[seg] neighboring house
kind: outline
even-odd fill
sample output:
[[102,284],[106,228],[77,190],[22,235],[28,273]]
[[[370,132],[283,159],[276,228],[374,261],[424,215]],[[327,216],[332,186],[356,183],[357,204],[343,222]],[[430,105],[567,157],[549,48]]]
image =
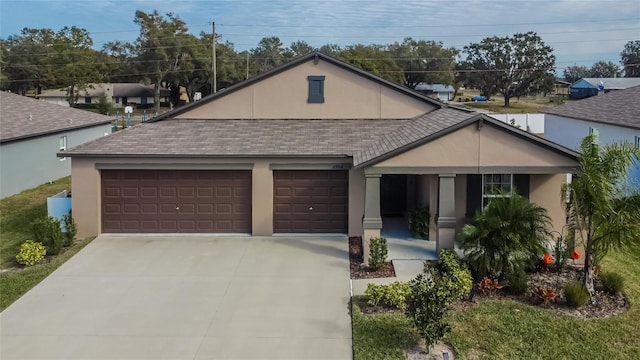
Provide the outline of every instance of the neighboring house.
[[600,93],[607,93],[614,90],[621,90],[640,85],[640,78],[583,78],[570,85],[570,98],[576,100],[598,95]]
[[311,53],[275,69],[162,115],[151,121],[63,152],[59,156],[72,156],[73,206],[80,237],[105,233],[156,233],[160,232],[243,233],[266,236],[276,233],[339,233],[368,238],[380,235],[388,217],[403,216],[416,206],[427,206],[432,216],[431,239],[436,239],[438,248],[453,247],[454,233],[501,188],[517,187],[524,196],[548,209],[556,230],[564,225],[565,218],[559,196],[567,172],[575,171],[578,162],[575,152],[484,115],[452,107],[382,79],[321,53]]
[[0,197],[4,198],[22,191],[71,174],[71,159],[57,158],[56,153],[111,133],[111,118],[83,110],[62,107],[19,95],[0,91]]
[[555,88],[555,95],[558,96],[564,97],[568,97],[570,89],[571,83],[566,81],[556,79],[554,86]]
[[442,101],[449,101],[453,100],[455,90],[452,86],[448,85],[440,84],[432,84],[420,83],[415,87],[415,91],[416,91],[427,96],[432,97],[438,99]]
[[[544,133],[545,138],[573,149],[578,149],[583,138],[591,133],[596,133],[601,144],[624,141],[640,146],[640,85],[637,86],[573,102],[545,110]],[[636,164],[630,171],[630,180],[640,185],[640,164]]]
[[[149,105],[154,103],[154,85],[147,85],[136,83],[95,83],[88,84],[86,89],[79,90],[77,104],[97,104],[103,93],[115,107],[123,107],[127,105]],[[51,90],[45,90],[37,96],[41,100],[60,105],[69,106],[66,89],[53,89]],[[160,102],[168,102],[168,98],[171,92],[167,89],[161,89],[160,98]]]

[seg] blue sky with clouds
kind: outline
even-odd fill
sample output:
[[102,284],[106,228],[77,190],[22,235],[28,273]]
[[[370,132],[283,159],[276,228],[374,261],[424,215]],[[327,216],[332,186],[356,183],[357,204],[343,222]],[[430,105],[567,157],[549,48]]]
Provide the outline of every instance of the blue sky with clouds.
[[504,36],[518,32],[535,31],[554,49],[559,74],[568,65],[589,65],[598,60],[619,62],[619,54],[627,40],[640,40],[640,0],[466,0],[462,1],[440,0],[271,0],[238,1],[234,0],[194,1],[109,0],[61,1],[0,0],[0,34],[2,38],[19,33],[23,27],[60,29],[64,26],[75,26],[87,29],[91,34],[98,49],[107,41],[118,40],[134,41],[138,33],[133,17],[136,10],[150,12],[156,9],[162,13],[173,12],[186,22],[192,32],[210,31],[212,19],[216,22],[216,32],[222,35],[223,41],[231,41],[238,50],[254,48],[262,37],[278,35],[286,46],[296,40],[303,40],[316,47],[329,43],[344,45],[360,43],[367,44],[383,44],[401,40],[407,36],[422,39],[441,41],[446,45],[459,48],[488,36]]

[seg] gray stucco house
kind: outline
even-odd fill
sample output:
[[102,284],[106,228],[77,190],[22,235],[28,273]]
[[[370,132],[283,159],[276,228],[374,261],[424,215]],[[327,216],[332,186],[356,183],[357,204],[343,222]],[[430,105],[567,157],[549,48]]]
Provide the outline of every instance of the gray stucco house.
[[0,199],[22,191],[71,174],[70,159],[57,157],[56,153],[111,133],[111,118],[83,110],[67,108],[15,94],[0,92]]
[[[544,137],[571,149],[577,149],[582,139],[591,133],[597,133],[600,144],[625,141],[640,146],[640,85],[623,90],[619,90],[573,102],[545,110],[545,125]],[[636,184],[640,185],[640,164],[636,163],[630,170],[629,177]]]

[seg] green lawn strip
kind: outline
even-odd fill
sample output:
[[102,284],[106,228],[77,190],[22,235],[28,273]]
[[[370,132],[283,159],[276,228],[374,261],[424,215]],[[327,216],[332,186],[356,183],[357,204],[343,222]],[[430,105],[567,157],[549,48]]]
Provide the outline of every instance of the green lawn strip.
[[0,273],[0,311],[2,311],[48,276],[66,261],[88,244],[94,238],[89,238],[75,242],[68,250],[53,258],[50,262],[38,264],[32,267]]
[[418,343],[419,337],[412,324],[409,318],[400,313],[382,314],[374,314],[366,315],[361,312],[358,306],[354,303],[352,307],[353,338],[354,360],[384,360],[405,359],[405,350],[414,346]]
[[[620,315],[605,319],[584,319],[555,313],[545,309],[511,301],[488,300],[469,306],[465,310],[452,312],[450,316],[452,331],[444,340],[454,347],[459,359],[600,359],[640,359],[640,332],[638,328],[640,292],[640,246],[610,254],[602,264],[603,270],[619,272],[625,279],[625,292],[632,304],[630,309]],[[394,332],[416,336],[411,324],[403,314],[364,315],[354,306],[353,316],[354,335],[353,340],[356,359],[403,359],[402,350],[412,346],[405,342],[408,335],[398,338]]]
[[22,243],[28,239],[33,239],[31,223],[36,219],[47,216],[47,197],[52,196],[66,189],[71,191],[71,181],[69,176],[55,181],[51,184],[45,184],[40,186],[0,200],[0,268],[4,269],[16,265],[15,261],[15,257],[19,250]]

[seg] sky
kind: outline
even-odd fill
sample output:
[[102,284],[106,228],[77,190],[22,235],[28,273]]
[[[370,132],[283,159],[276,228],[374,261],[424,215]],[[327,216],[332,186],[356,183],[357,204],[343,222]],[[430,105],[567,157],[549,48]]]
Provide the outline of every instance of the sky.
[[211,22],[216,23],[216,33],[222,36],[222,41],[230,41],[238,51],[255,48],[262,37],[278,36],[286,46],[297,40],[303,40],[315,47],[334,42],[342,46],[356,44],[388,44],[410,36],[416,39],[434,40],[460,49],[464,46],[491,36],[506,36],[520,32],[535,31],[554,51],[558,74],[568,65],[590,65],[599,60],[612,61],[619,64],[620,52],[628,41],[640,39],[640,0],[462,0],[255,0],[251,1],[229,0],[192,1],[112,0],[59,1],[0,0],[0,38],[19,34],[23,27],[60,29],[65,26],[76,26],[88,30],[93,38],[95,48],[100,49],[104,43],[115,40],[134,41],[140,31],[133,21],[136,9],[151,13],[154,9],[162,13],[172,12],[184,20],[192,33],[211,32]]

